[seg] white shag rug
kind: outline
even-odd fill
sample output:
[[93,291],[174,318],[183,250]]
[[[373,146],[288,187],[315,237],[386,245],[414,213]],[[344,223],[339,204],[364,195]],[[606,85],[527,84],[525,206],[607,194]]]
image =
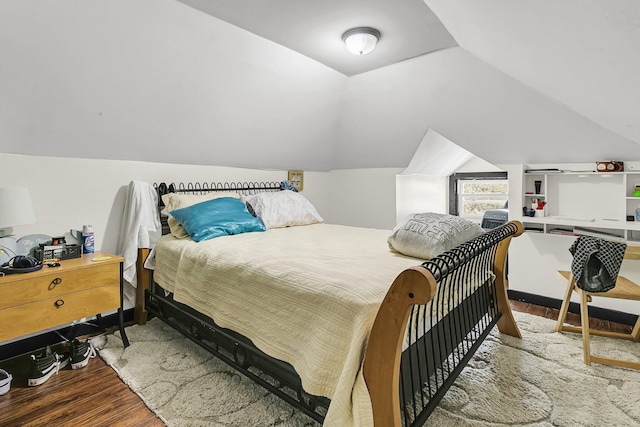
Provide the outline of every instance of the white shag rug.
[[[485,427],[490,426],[640,426],[640,371],[599,365],[585,366],[582,361],[581,338],[579,334],[554,332],[555,321],[515,311],[514,316],[523,335],[523,340],[500,334],[495,328],[429,418],[426,425],[442,427],[455,426]],[[119,334],[98,337],[93,341],[101,356],[118,374],[168,426],[238,426],[317,426],[316,422],[235,371],[159,320],[154,318],[144,326],[134,325],[126,329],[131,345],[124,352]],[[640,361],[640,343],[592,336],[592,353]]]

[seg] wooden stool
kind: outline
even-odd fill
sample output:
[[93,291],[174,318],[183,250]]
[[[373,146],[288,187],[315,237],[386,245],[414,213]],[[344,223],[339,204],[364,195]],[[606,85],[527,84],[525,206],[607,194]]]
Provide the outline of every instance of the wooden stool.
[[[567,287],[560,311],[556,327],[557,332],[565,331],[582,333],[583,343],[584,363],[591,366],[591,362],[640,370],[640,362],[629,361],[593,355],[590,350],[590,334],[595,335],[629,340],[637,342],[640,335],[640,316],[636,322],[632,332],[628,334],[605,331],[595,330],[589,328],[588,302],[592,301],[592,297],[614,298],[640,301],[640,286],[623,276],[618,276],[615,287],[607,292],[593,293],[584,291],[577,286],[571,271],[558,271],[559,276],[567,282]],[[576,327],[564,324],[573,292],[577,293],[580,297],[581,327]],[[640,260],[640,246],[628,246],[624,259]]]

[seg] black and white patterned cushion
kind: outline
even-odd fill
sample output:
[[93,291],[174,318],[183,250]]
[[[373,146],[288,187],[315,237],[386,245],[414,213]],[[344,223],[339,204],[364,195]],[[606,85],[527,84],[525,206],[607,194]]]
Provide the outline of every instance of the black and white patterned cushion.
[[569,249],[573,257],[571,268],[576,284],[579,288],[589,292],[605,292],[614,288],[624,255],[626,248],[626,244],[618,242],[609,241],[596,237],[583,235],[578,237]]

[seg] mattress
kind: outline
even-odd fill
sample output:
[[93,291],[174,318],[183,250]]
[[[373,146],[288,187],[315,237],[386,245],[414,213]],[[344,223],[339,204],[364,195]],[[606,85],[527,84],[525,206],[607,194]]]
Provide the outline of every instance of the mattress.
[[189,239],[177,239],[169,235],[163,237],[156,247],[154,280],[165,289],[173,293],[176,301],[184,303],[214,319],[219,326],[231,329],[248,337],[260,349],[271,356],[290,363],[301,378],[303,387],[309,394],[330,397],[331,403],[325,419],[325,426],[372,426],[371,404],[361,369],[368,336],[380,304],[393,281],[404,269],[421,264],[421,260],[404,256],[390,250],[387,243],[390,230],[369,229],[321,223],[220,237],[197,243]]

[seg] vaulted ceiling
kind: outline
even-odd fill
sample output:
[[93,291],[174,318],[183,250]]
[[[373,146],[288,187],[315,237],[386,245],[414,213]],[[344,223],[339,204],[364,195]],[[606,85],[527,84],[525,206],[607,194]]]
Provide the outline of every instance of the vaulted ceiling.
[[[0,3],[0,152],[71,157],[106,158],[258,168],[319,170],[383,167],[406,167],[430,128],[483,159],[495,163],[589,162],[606,159],[640,161],[640,5],[634,0],[402,0],[326,0],[318,3],[295,0],[252,1],[246,0],[99,0],[90,2],[33,0],[6,0]],[[351,56],[344,49],[340,36],[354,26],[374,26],[383,33],[377,50],[366,56]]]
[[[178,0],[188,5],[316,60],[348,76],[361,73],[442,49],[456,46],[455,42],[436,15],[426,5],[423,0],[404,0],[400,2],[388,0],[325,0],[316,2],[293,0],[272,0],[268,1],[244,0]],[[357,57],[347,51],[342,39],[344,32],[355,27],[373,27],[382,33],[374,54]]]

